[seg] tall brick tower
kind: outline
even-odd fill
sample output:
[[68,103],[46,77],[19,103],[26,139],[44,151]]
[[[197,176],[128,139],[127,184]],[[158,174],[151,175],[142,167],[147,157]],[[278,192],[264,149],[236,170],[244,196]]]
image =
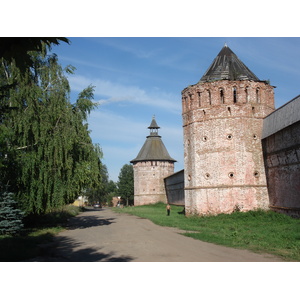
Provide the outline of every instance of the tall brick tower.
[[175,160],[171,158],[161,138],[158,134],[159,127],[154,117],[149,127],[150,133],[136,158],[131,161],[134,171],[134,205],[143,205],[153,203],[162,202],[167,203],[166,194],[164,184],[164,178],[174,173],[174,164]]
[[268,82],[259,80],[239,59],[226,44],[197,84],[189,86],[182,91],[182,110],[184,132],[185,206],[187,214],[198,214],[203,215],[208,214],[229,213],[236,210],[246,211],[251,209],[268,207],[268,197],[261,142],[263,118],[274,110],[274,100],[273,87]]

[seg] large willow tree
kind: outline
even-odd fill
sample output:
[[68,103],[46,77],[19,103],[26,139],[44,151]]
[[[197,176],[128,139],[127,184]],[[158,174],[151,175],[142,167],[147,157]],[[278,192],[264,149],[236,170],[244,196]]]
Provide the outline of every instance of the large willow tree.
[[71,202],[86,189],[96,187],[101,184],[101,149],[92,143],[86,121],[89,113],[95,106],[92,101],[93,97],[93,87],[89,86],[79,94],[76,103],[70,104],[70,87],[66,76],[74,71],[73,67],[62,68],[58,61],[56,55],[47,55],[40,52],[31,52],[32,66],[23,72],[12,62],[1,58],[0,75],[0,86],[9,87],[1,96],[1,101],[6,103],[12,109],[4,115],[1,126],[0,143],[6,144],[6,153],[0,153],[2,157],[2,166],[0,165],[2,176],[1,181],[9,187],[9,191],[14,192],[17,196],[21,208],[27,213],[41,214]]

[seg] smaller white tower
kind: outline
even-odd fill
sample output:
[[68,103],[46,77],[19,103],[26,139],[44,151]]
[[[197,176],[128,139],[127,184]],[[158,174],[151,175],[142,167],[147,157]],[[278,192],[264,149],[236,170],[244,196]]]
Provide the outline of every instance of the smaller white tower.
[[149,127],[150,133],[136,158],[130,161],[132,162],[134,171],[134,205],[143,205],[153,203],[162,202],[166,203],[167,202],[164,184],[164,178],[174,173],[174,164],[175,160],[171,158],[161,138],[158,134],[159,127],[156,122],[155,118],[154,116]]

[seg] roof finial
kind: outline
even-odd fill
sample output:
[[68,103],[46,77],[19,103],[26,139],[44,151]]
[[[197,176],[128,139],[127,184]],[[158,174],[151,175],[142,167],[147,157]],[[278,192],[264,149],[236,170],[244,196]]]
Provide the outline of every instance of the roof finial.
[[225,41],[224,47],[228,47],[226,42]]
[[153,119],[155,119],[155,113],[152,118]]

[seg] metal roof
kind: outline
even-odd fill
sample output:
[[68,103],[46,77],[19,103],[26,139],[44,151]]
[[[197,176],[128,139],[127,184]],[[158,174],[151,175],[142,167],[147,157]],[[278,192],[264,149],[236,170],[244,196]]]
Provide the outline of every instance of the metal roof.
[[[158,128],[160,128],[157,124],[154,117],[153,117],[152,121],[149,127],[150,131],[150,135],[148,136],[147,137],[145,142],[143,146],[138,154],[136,158],[130,161],[132,163],[142,161],[167,161],[176,162],[169,154],[161,138],[162,137],[158,135]],[[155,129],[157,130],[152,130]]]
[[294,98],[282,106],[277,109],[266,117],[264,118],[263,125],[262,139],[266,138],[287,127],[295,123],[300,121],[300,95],[299,95]]
[[225,45],[214,60],[208,69],[205,73],[200,80],[200,82],[214,81],[219,80],[247,80],[260,81],[258,77],[252,72],[248,68],[236,55],[226,44]]
[[159,129],[160,128],[157,124],[156,119],[155,121],[155,116],[153,116],[152,121],[149,127],[147,128],[152,129]]

